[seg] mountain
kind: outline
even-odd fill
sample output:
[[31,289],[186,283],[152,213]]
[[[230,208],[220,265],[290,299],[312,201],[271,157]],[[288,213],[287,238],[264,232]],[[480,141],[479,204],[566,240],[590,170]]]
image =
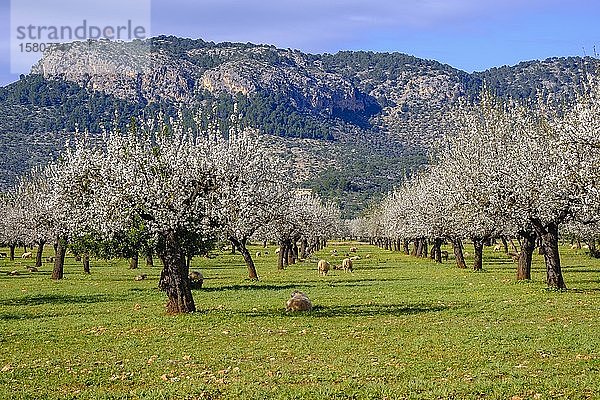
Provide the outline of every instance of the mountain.
[[0,163],[0,187],[10,185],[20,173],[55,156],[64,142],[76,129],[94,132],[117,127],[124,128],[132,117],[156,116],[181,117],[184,123],[205,129],[217,125],[225,132],[232,122],[256,128],[269,135],[274,147],[281,148],[296,166],[298,182],[340,202],[346,215],[352,215],[366,206],[373,194],[388,191],[427,161],[426,148],[444,132],[444,114],[459,99],[477,97],[484,84],[499,95],[522,99],[535,97],[541,90],[559,101],[571,99],[580,87],[586,73],[597,70],[599,61],[590,57],[554,58],[543,61],[530,61],[471,74],[434,61],[396,53],[350,52],[314,55],[267,45],[211,42],[162,36],[144,42],[118,43],[108,41],[71,43],[52,47],[28,75],[0,90],[0,152],[5,156]]

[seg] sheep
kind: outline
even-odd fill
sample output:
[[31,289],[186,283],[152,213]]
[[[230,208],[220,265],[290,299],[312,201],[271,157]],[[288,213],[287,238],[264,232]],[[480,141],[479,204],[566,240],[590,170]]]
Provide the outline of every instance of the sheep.
[[31,273],[39,272],[38,268],[34,267],[35,266],[31,266],[26,269]]
[[7,275],[12,276],[16,276],[20,275],[19,271],[15,270],[12,271],[7,273]]
[[570,247],[570,249],[575,250],[573,249],[578,249],[578,245],[576,244],[572,244]]
[[55,257],[48,257],[45,259],[46,263],[54,263],[55,261]]
[[330,253],[332,256],[336,256],[338,253],[339,252],[335,249],[334,249],[330,251]]
[[344,271],[348,272],[352,272],[353,270],[353,263],[352,259],[348,258],[347,258],[342,261],[342,267]]
[[0,252],[0,258],[7,258],[7,253],[3,252]]
[[281,252],[281,248],[280,247],[275,250],[275,254],[279,254]]
[[24,252],[21,258],[24,259],[28,259],[32,258],[32,252],[26,252],[25,254]]
[[142,281],[147,279],[147,275],[145,274],[140,274],[142,275],[138,275],[133,279],[136,281]]
[[192,271],[189,273],[189,277],[192,288],[197,289],[203,288],[202,287],[204,278],[202,273],[199,271]]
[[360,258],[360,256],[355,256],[348,258],[353,261],[359,260]]
[[291,297],[286,303],[286,311],[312,311],[312,304],[309,298],[302,292],[298,291],[293,291]]
[[501,246],[498,244],[494,246],[493,251],[494,252],[499,252],[501,250]]
[[448,261],[449,255],[448,251],[444,251],[446,250],[442,251],[441,252],[441,258],[445,260],[446,261]]
[[367,259],[371,258],[373,256],[370,254],[366,254],[365,257]]
[[357,247],[351,247],[349,250],[350,252],[355,253],[359,250],[358,249]]
[[318,268],[319,274],[324,276],[327,275],[327,274],[330,269],[330,263],[325,260],[319,260],[318,264]]
[[256,255],[257,258],[262,256],[262,254],[259,250],[258,252],[257,250]]

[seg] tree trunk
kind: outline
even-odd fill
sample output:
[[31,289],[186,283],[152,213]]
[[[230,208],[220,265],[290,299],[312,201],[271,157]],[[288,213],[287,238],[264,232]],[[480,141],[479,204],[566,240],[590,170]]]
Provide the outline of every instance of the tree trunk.
[[441,250],[441,246],[443,242],[442,239],[438,238],[434,239],[433,245],[431,250],[432,254],[432,259],[437,263],[442,263]]
[[409,240],[405,239],[403,241],[403,250],[405,255],[409,255],[410,254],[410,250],[409,245],[410,244]]
[[297,252],[297,248],[295,244],[291,241],[289,241],[288,244],[288,265],[294,265],[296,261],[297,255],[296,257]]
[[63,279],[64,273],[64,263],[66,252],[67,246],[67,242],[65,238],[60,238],[57,242],[55,248],[55,255],[54,266],[52,274],[52,280],[58,280]]
[[302,259],[306,259],[307,257],[307,250],[308,244],[307,239],[303,238],[300,243],[300,258]]
[[151,252],[148,252],[146,255],[145,260],[146,258],[146,267],[154,267],[153,256]]
[[35,266],[36,268],[40,268],[42,267],[43,253],[45,242],[44,240],[40,240],[38,243],[36,255],[36,261]]
[[159,247],[158,255],[163,264],[163,268],[159,283],[159,288],[167,293],[168,301],[166,307],[167,312],[171,314],[176,314],[194,312],[196,309],[192,294],[189,278],[189,270],[187,263],[185,251],[177,240],[174,233],[170,232],[162,238],[164,242]]
[[241,254],[244,259],[248,272],[248,278],[254,281],[258,281],[259,279],[255,265],[250,253],[246,246],[246,241],[247,240],[243,239],[239,241],[235,238],[230,238],[231,243],[234,245]]
[[464,257],[462,240],[460,239],[453,239],[452,242],[453,250],[455,257],[456,263],[458,268],[462,269],[466,269],[467,267]]
[[417,242],[415,243],[418,243],[417,247],[416,256],[419,257],[423,257],[423,253],[424,241],[423,239],[417,239]]
[[507,254],[509,253],[508,241],[507,241],[506,237],[502,236],[501,239],[503,245],[504,253]]
[[92,273],[90,271],[90,258],[88,253],[84,253],[82,257],[83,263],[84,273],[88,274]]
[[428,257],[428,250],[429,252],[428,245],[428,240],[426,239],[422,239],[423,243],[423,257],[426,258]]
[[590,257],[595,258],[600,258],[600,253],[597,248],[596,245],[595,239],[592,239],[587,242],[589,249],[589,253]]
[[278,256],[278,270],[284,270],[285,268],[285,263],[287,260],[285,253],[285,241],[281,240],[279,244],[280,244]]
[[534,221],[532,221],[537,233],[541,240],[541,244],[545,260],[547,276],[547,284],[549,288],[560,289],[567,289],[563,279],[560,260],[558,234],[558,223],[550,223],[544,226],[538,219]]
[[483,270],[482,265],[483,254],[484,240],[483,238],[475,238],[471,240],[473,240],[474,250],[474,259],[473,270],[476,271],[481,271]]
[[418,252],[418,240],[414,240],[412,250],[410,254],[411,256],[416,257]]
[[138,269],[139,263],[139,253],[136,252],[131,258],[130,260],[129,269]]
[[524,231],[519,233],[521,240],[521,249],[519,253],[517,272],[517,280],[531,280],[531,272],[532,256],[535,249],[536,241],[536,236],[535,232],[528,231]]
[[14,261],[15,259],[15,251],[16,245],[14,244],[10,244],[9,247],[9,257],[10,261]]

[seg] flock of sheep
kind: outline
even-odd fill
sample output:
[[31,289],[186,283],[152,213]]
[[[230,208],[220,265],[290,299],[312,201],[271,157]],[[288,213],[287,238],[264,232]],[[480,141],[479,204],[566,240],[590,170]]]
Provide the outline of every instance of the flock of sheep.
[[[286,311],[311,311],[313,307],[311,301],[305,293],[297,290],[291,293],[291,297],[286,303]],[[353,272],[353,262],[361,258],[358,255],[350,257],[350,253],[357,253],[358,249],[355,247],[351,247],[342,260],[341,265],[333,265],[333,270],[342,270],[346,272]],[[194,289],[198,289],[202,287],[204,278],[200,271],[191,271],[189,275],[190,283]],[[332,264],[324,259],[320,259],[317,263],[318,273],[325,277],[332,268]],[[147,274],[142,274],[135,277],[134,280],[139,281],[147,279]],[[30,259],[33,255],[31,252],[27,252],[22,255],[22,259]],[[255,256],[269,255],[268,251],[257,252]],[[332,250],[331,255],[335,257],[338,256],[337,250]],[[30,267],[28,272],[38,272],[35,267]],[[12,271],[8,275],[19,275],[18,271]],[[370,254],[366,254],[365,258],[370,258]],[[279,249],[275,251],[277,253]],[[5,258],[7,256],[3,254]]]

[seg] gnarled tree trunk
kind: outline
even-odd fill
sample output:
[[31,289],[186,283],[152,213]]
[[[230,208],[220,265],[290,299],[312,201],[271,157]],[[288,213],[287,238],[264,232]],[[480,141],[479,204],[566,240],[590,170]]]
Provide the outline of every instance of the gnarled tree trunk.
[[54,266],[52,274],[52,280],[58,280],[63,279],[64,273],[64,263],[67,247],[67,240],[64,238],[59,238],[56,243],[55,248],[55,253]]
[[301,242],[300,249],[300,257],[301,259],[305,259],[308,257],[307,250],[308,246],[308,242],[306,238],[302,238],[300,244]]
[[519,235],[521,238],[521,249],[519,253],[518,261],[517,274],[517,280],[531,280],[531,272],[532,256],[535,249],[537,235],[532,231],[524,231],[519,233]]
[[139,253],[136,252],[130,259],[129,269],[138,269],[139,263]]
[[284,270],[287,262],[286,249],[286,244],[284,240],[281,240],[279,244],[280,244],[278,256],[278,270]]
[[168,301],[166,307],[167,312],[171,314],[176,314],[194,312],[196,309],[192,294],[189,278],[189,270],[187,263],[185,251],[177,239],[175,233],[170,232],[165,235],[157,253],[163,264],[163,268],[159,283],[159,288],[167,293]]
[[558,224],[553,222],[544,226],[539,220],[532,221],[536,231],[541,240],[541,247],[542,247],[545,260],[547,276],[547,283],[548,287],[556,289],[567,289],[563,279],[560,260],[558,234]]
[[154,267],[154,263],[153,256],[151,252],[148,252],[145,257],[146,261],[146,267]]
[[431,251],[431,258],[437,263],[442,263],[441,248],[443,242],[442,239],[437,238],[435,239],[434,239]]
[[88,253],[84,253],[82,257],[84,273],[88,274],[92,273],[90,271],[90,258]]
[[9,257],[10,261],[14,261],[15,259],[15,254],[16,244],[9,244]]
[[473,241],[474,251],[474,259],[473,270],[476,271],[481,271],[483,270],[482,265],[483,256],[484,238],[473,238],[472,241]]
[[36,261],[35,266],[36,268],[40,268],[42,267],[43,253],[45,242],[44,240],[39,240],[38,243],[36,255]]
[[238,240],[232,237],[229,239],[241,254],[244,259],[248,271],[248,275],[249,279],[256,281],[259,279],[255,265],[253,260],[249,251],[246,247],[246,239]]
[[464,257],[462,240],[458,238],[452,240],[453,251],[455,256],[456,263],[458,268],[462,269],[466,269],[467,267]]

